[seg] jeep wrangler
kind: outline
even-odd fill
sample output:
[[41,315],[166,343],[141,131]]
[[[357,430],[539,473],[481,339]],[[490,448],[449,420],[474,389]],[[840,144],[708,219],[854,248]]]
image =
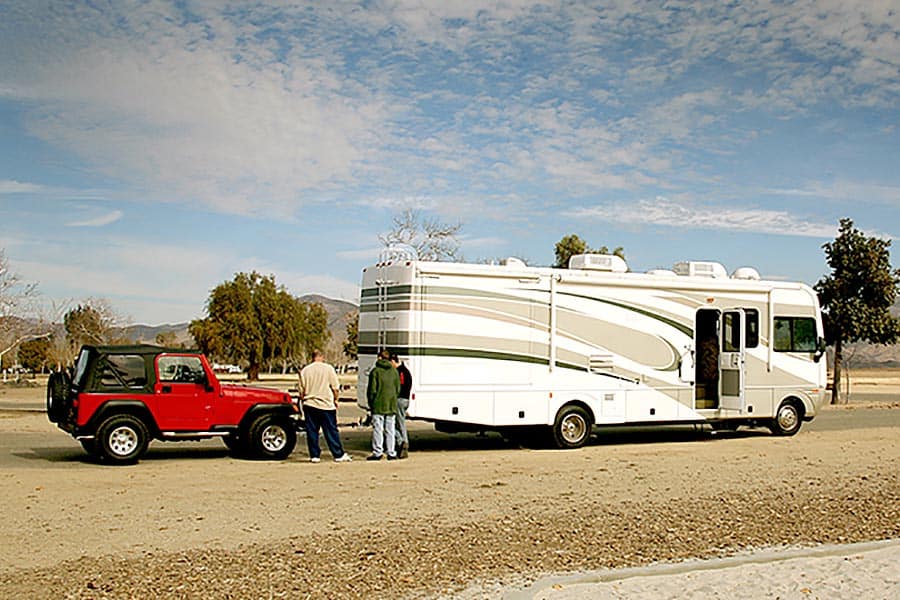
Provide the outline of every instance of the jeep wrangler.
[[131,464],[141,458],[152,439],[172,441],[205,439],[220,437],[234,454],[254,458],[280,460],[287,458],[296,446],[296,421],[299,410],[288,393],[277,390],[225,384],[218,381],[206,357],[197,351],[167,349],[151,345],[113,346],[86,346],[82,347],[72,373],[53,373],[47,384],[47,412],[49,420],[77,439],[88,453],[112,464]]

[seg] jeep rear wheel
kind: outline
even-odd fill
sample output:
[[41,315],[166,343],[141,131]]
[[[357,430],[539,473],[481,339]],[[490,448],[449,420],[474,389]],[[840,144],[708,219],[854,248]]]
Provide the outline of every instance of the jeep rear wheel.
[[249,430],[250,434],[249,443],[252,455],[257,458],[272,460],[282,460],[287,458],[293,451],[296,444],[296,432],[291,421],[284,417],[277,415],[263,415],[255,420]]
[[96,441],[98,452],[103,459],[115,464],[131,464],[136,462],[146,451],[149,441],[147,428],[141,420],[131,415],[116,415],[108,419],[99,427]]

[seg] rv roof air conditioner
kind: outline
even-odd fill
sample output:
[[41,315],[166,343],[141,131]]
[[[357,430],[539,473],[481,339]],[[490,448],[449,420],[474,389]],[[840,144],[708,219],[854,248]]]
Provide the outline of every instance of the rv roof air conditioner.
[[759,273],[755,268],[749,267],[740,267],[735,270],[731,275],[732,279],[749,280],[758,281],[762,278]]
[[627,272],[628,268],[626,263],[621,257],[613,255],[591,254],[579,254],[572,256],[569,260],[569,269],[576,269],[623,273]]
[[695,261],[686,261],[676,263],[673,267],[673,271],[680,276],[700,277],[720,279],[721,278],[728,278],[727,272],[723,265],[717,262]]

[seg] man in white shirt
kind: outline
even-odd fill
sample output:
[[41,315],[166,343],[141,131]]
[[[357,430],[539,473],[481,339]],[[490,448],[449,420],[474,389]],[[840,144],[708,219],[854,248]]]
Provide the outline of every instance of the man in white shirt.
[[343,450],[337,427],[337,410],[340,385],[334,368],[324,361],[324,356],[320,350],[314,350],[312,362],[302,369],[299,375],[300,381],[299,390],[304,414],[308,449],[311,463],[320,463],[319,430],[323,431],[329,449],[336,462],[350,462],[352,457]]

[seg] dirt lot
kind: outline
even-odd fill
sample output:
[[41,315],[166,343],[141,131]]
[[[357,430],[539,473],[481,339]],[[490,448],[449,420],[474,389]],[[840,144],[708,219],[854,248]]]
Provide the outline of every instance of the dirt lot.
[[[0,470],[4,516],[0,529],[0,598],[131,598],[160,597],[252,598],[336,598],[450,596],[477,581],[518,581],[549,573],[634,565],[699,556],[723,556],[745,548],[867,541],[900,537],[900,437],[895,427],[801,433],[792,438],[776,438],[761,430],[714,437],[680,433],[602,439],[583,449],[568,452],[517,449],[493,435],[446,437],[421,424],[412,431],[412,454],[408,461],[366,463],[369,431],[344,426],[342,436],[355,462],[309,464],[303,441],[290,460],[279,464],[232,459],[217,443],[161,445],[136,467],[107,467],[87,461],[78,444],[54,428],[40,412],[0,411],[0,439],[5,451],[19,439],[47,439],[46,447],[28,447],[19,453],[30,458],[25,466]],[[878,405],[897,406],[898,387],[880,386]],[[40,390],[6,391],[1,396],[5,406],[27,396],[40,398]],[[359,414],[350,403],[342,406],[341,422],[350,424]]]

